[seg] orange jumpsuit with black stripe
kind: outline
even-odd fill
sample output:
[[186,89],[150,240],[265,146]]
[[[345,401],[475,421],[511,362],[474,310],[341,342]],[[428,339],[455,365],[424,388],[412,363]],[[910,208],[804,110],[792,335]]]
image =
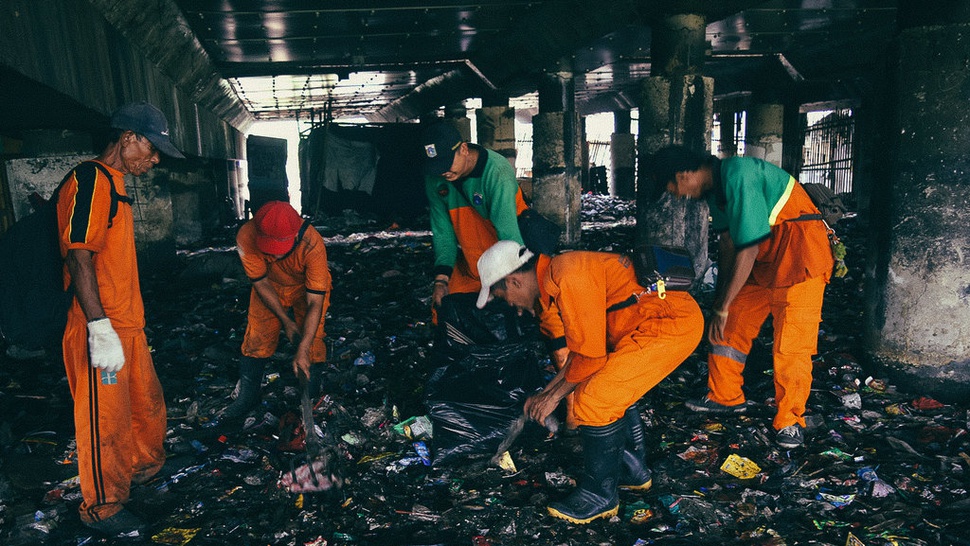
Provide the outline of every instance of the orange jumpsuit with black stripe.
[[772,425],[777,430],[796,424],[805,427],[804,414],[812,383],[812,356],[817,352],[817,340],[825,285],[829,280],[834,263],[825,225],[820,219],[819,212],[801,185],[785,171],[769,163],[753,158],[730,158],[722,161],[719,180],[715,182],[716,190],[708,200],[715,231],[729,231],[736,249],[758,245],[758,252],[750,277],[730,305],[722,342],[712,345],[709,357],[708,397],[713,401],[727,406],[745,402],[742,372],[753,343],[768,315],[772,314],[774,331],[773,354],[774,382],[777,411]]
[[[111,181],[91,163],[82,163],[69,174],[58,195],[57,210],[62,256],[72,249],[91,250],[102,305],[123,346],[126,363],[116,374],[91,367],[88,349],[86,318],[76,299],[70,308],[63,343],[63,355],[68,382],[73,399],[80,485],[83,498],[79,515],[84,522],[96,522],[116,514],[128,499],[131,482],[145,482],[160,469],[165,459],[166,410],[162,389],[156,374],[144,330],[145,320],[137,266],[132,211],[129,205],[120,202],[109,228]],[[119,195],[125,196],[123,173],[106,166]],[[70,283],[70,274],[65,272],[65,281]]]
[[574,391],[574,414],[578,425],[603,426],[622,418],[625,411],[681,364],[696,348],[703,334],[704,320],[698,305],[687,292],[668,292],[662,300],[655,292],[649,293],[637,282],[631,259],[615,253],[572,251],[550,258],[541,256],[537,264],[541,305],[555,304],[559,311],[571,360],[565,379],[578,385]]
[[[279,259],[261,252],[256,245],[256,225],[253,219],[243,225],[237,233],[237,247],[246,275],[254,282],[268,277],[284,309],[292,309],[295,322],[302,327],[308,307],[307,293],[322,294],[324,298],[319,324],[310,349],[311,363],[321,363],[326,361],[327,352],[324,340],[325,335],[324,320],[329,306],[332,283],[324,241],[321,235],[311,225],[304,233],[301,239],[289,253]],[[251,292],[246,330],[242,347],[242,354],[254,358],[269,358],[276,350],[282,325],[277,317],[263,302],[254,288]]]

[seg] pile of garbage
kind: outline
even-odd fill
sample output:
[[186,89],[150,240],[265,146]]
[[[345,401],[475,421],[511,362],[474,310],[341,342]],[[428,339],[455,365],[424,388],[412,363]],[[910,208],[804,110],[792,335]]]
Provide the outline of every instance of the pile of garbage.
[[[578,526],[547,516],[545,506],[573,489],[582,461],[578,435],[528,423],[505,453],[473,449],[436,461],[446,431],[435,425],[428,398],[441,399],[440,363],[434,357],[437,341],[430,320],[431,237],[427,232],[362,231],[323,226],[335,286],[326,324],[329,359],[321,398],[312,401],[312,425],[302,417],[298,383],[290,368],[292,346],[282,343],[264,382],[261,405],[242,423],[221,423],[218,411],[231,401],[250,288],[231,248],[215,246],[185,254],[173,289],[172,274],[150,273],[144,281],[149,340],[168,406],[167,465],[156,479],[133,489],[129,508],[150,523],[144,536],[131,539],[151,544],[398,545],[736,544],[905,545],[970,544],[970,415],[967,404],[953,406],[904,390],[863,368],[860,341],[862,241],[851,219],[839,231],[849,248],[849,276],[834,281],[827,291],[804,449],[784,450],[774,445],[769,323],[748,360],[745,389],[756,407],[745,416],[713,417],[688,411],[683,402],[706,392],[706,345],[702,344],[688,360],[637,404],[645,425],[655,486],[645,493],[621,493],[621,512],[610,520]],[[72,545],[111,543],[81,526],[76,513],[80,500],[68,388],[58,359],[42,354],[7,354],[0,371],[0,543]],[[632,204],[600,196],[584,197],[584,214],[598,223],[583,233],[583,248],[619,250],[633,246]],[[308,478],[294,473],[309,462],[305,449],[309,434],[330,454],[321,479],[334,479],[311,493],[292,485]],[[524,361],[543,383],[552,372],[541,348]],[[701,306],[710,309],[710,285],[697,292]]]

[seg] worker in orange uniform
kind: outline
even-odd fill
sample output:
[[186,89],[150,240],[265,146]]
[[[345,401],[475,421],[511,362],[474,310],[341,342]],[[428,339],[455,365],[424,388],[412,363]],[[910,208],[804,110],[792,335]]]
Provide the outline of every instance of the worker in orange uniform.
[[253,219],[245,223],[237,233],[237,248],[245,271],[252,284],[247,323],[239,366],[239,386],[236,400],[223,410],[222,419],[234,419],[244,416],[259,403],[261,386],[266,363],[276,350],[281,329],[296,349],[292,363],[294,374],[309,379],[309,393],[311,397],[318,396],[326,355],[324,323],[329,303],[332,284],[324,241],[319,232],[288,203],[283,201],[270,201],[259,208]]
[[477,266],[483,282],[477,305],[482,308],[492,297],[502,299],[521,312],[535,313],[554,303],[564,326],[568,355],[564,367],[541,392],[525,400],[524,411],[532,419],[542,424],[568,393],[574,393],[574,410],[583,444],[584,470],[577,489],[562,501],[549,504],[550,515],[579,524],[618,514],[618,488],[645,490],[652,486],[652,473],[646,464],[643,431],[636,402],[684,361],[697,346],[703,334],[703,316],[695,300],[686,292],[667,291],[664,297],[639,285],[630,258],[614,253],[575,251],[552,257],[536,255],[515,241],[499,241],[480,256]]
[[[529,209],[509,161],[496,152],[463,140],[455,126],[446,122],[439,122],[430,126],[422,136],[426,194],[428,198],[435,259],[432,275],[432,310],[434,322],[437,323],[436,311],[444,297],[450,294],[479,292],[481,285],[477,269],[477,262],[482,253],[498,240],[511,240],[525,244],[537,252],[552,255],[558,242],[558,230],[548,228],[548,222]],[[550,320],[541,321],[541,331],[557,371],[564,363],[567,352],[561,324],[557,324],[553,309]],[[574,428],[571,413],[567,417],[567,427]]]
[[144,330],[145,323],[136,256],[133,214],[124,184],[124,175],[143,176],[160,161],[160,153],[177,158],[184,157],[169,140],[168,123],[163,113],[146,102],[123,105],[113,113],[108,145],[93,161],[85,161],[68,173],[52,199],[56,201],[60,246],[66,264],[65,283],[75,289],[63,338],[63,357],[70,390],[73,397],[79,479],[83,499],[79,508],[81,522],[90,528],[110,536],[135,536],[144,531],[144,521],[124,507],[132,484],[145,483],[160,471],[165,461],[166,407]]
[[714,229],[719,233],[719,274],[708,338],[711,344],[707,396],[686,403],[694,411],[716,413],[743,413],[749,406],[742,389],[745,361],[766,317],[772,314],[774,334],[773,355],[776,413],[773,423],[777,445],[792,449],[804,444],[805,411],[812,383],[812,357],[816,352],[824,290],[834,265],[827,229],[817,208],[800,184],[787,172],[760,159],[740,157],[722,159],[692,152],[677,145],[658,150],[651,161],[656,196],[665,191],[676,197],[707,199]]

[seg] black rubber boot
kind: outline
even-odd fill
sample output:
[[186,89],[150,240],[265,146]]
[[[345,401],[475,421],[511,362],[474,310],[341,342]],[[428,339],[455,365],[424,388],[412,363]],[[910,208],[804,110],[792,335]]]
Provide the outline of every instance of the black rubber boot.
[[551,503],[547,509],[550,515],[578,524],[585,524],[599,518],[610,518],[618,513],[619,503],[617,485],[617,479],[620,469],[621,456],[627,435],[625,418],[605,426],[595,427],[582,425],[578,427],[582,438],[584,461],[584,471],[577,489],[561,502]]
[[237,419],[243,417],[259,403],[261,397],[260,390],[267,358],[254,358],[243,355],[240,359],[239,366],[239,391],[236,400],[224,409],[221,414],[221,419]]
[[627,409],[623,419],[626,423],[626,441],[622,455],[622,462],[619,481],[619,488],[624,490],[639,491],[646,491],[652,487],[652,473],[646,464],[646,450],[645,435],[641,418],[636,405]]

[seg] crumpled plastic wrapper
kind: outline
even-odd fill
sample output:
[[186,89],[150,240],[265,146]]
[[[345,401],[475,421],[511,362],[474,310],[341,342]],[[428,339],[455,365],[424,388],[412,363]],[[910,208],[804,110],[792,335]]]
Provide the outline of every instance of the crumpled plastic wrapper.
[[743,479],[749,479],[754,477],[762,470],[759,466],[748,458],[741,457],[736,454],[730,454],[720,468],[723,471],[736,477]]
[[342,480],[327,472],[327,461],[318,460],[297,468],[293,471],[284,473],[279,482],[279,486],[293,493],[302,493],[328,491],[342,486]]

